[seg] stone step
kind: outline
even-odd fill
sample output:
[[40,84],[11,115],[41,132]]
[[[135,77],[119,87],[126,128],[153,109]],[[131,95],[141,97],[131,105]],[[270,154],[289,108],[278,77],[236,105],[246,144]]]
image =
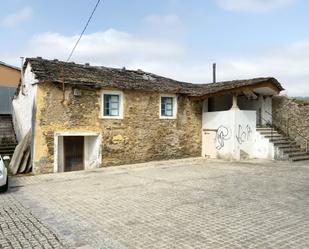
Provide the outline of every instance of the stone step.
[[293,147],[297,145],[296,142],[286,141],[274,141],[273,144],[277,147],[281,148],[281,145],[287,145],[291,147]]
[[288,138],[284,138],[286,137],[282,138],[273,138],[269,140],[270,142],[274,143],[287,142],[292,143],[293,141]]
[[304,161],[308,160],[309,162],[309,155],[305,156],[299,156],[290,158],[289,160],[293,162],[300,161]]
[[0,130],[0,134],[9,133],[13,133],[15,132],[11,129],[7,129],[5,130]]
[[268,128],[270,127],[266,128],[256,128],[257,131],[267,131],[276,130],[273,128]]
[[[0,134],[0,143],[3,143],[9,140],[13,142],[15,142],[15,138],[14,134],[6,134],[4,135]],[[6,141],[1,141],[4,140]]]
[[280,145],[276,145],[276,147],[278,147],[280,149],[300,149],[300,146],[296,144],[292,145],[288,144],[284,144]]
[[10,116],[6,116],[0,115],[0,121],[12,121],[12,117]]
[[276,148],[277,148],[284,153],[283,154],[287,155],[290,161],[294,162],[299,161],[308,160],[309,162],[309,153],[304,152],[298,144],[294,141],[284,135],[280,134],[278,131],[273,128],[267,127],[257,127],[256,131],[258,132],[266,138],[272,143],[273,143]]
[[16,143],[16,139],[15,136],[11,136],[13,135],[9,136],[0,136],[0,143],[1,145],[6,144],[11,144]]
[[0,134],[1,132],[12,131],[12,126],[8,126],[10,127],[0,127]]
[[14,150],[12,151],[0,151],[0,155],[13,155],[14,154]]
[[299,147],[291,148],[292,147],[285,148],[281,149],[283,148],[280,148],[283,152],[284,153],[286,154],[296,152],[301,152],[301,148],[298,146]]
[[12,127],[12,122],[5,122],[1,121],[3,122],[0,121],[0,129],[10,127]]
[[293,157],[304,156],[309,156],[309,153],[307,152],[301,151],[297,151],[299,152],[294,152],[288,153],[289,157]]
[[13,128],[11,127],[7,127],[5,128],[0,128],[0,133],[4,132],[13,131]]
[[273,132],[273,133],[277,133],[277,131],[275,130],[271,131],[273,130],[255,130],[258,132],[262,134],[265,134]]
[[13,154],[15,150],[0,150],[0,155],[9,154]]
[[0,146],[0,151],[2,149],[6,149],[15,148],[17,145],[17,143],[6,143],[8,144],[4,143],[1,143]]
[[0,151],[2,149],[15,148],[17,145],[17,143],[13,142],[7,143],[3,142],[5,143],[0,143]]
[[2,124],[11,123],[13,122],[12,119],[5,119],[1,118],[3,119],[0,118],[0,121]]
[[13,130],[13,126],[11,125],[4,127],[0,127],[0,131],[2,131]]
[[270,134],[268,135],[264,135],[265,138],[271,138],[269,139],[274,138],[284,138],[286,137],[280,134],[271,134],[273,135]]
[[0,144],[0,150],[3,149],[11,148],[15,148],[17,145],[17,143],[3,143],[5,144]]
[[14,134],[12,130],[8,131],[10,130],[6,131],[0,131],[0,135],[9,135]]

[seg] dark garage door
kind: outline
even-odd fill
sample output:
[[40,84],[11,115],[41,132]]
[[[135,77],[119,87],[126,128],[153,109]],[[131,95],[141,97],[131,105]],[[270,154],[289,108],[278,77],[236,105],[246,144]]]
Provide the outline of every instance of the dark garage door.
[[16,89],[15,87],[6,87],[0,86],[0,115],[3,114],[11,114],[12,110],[12,99],[15,93]]

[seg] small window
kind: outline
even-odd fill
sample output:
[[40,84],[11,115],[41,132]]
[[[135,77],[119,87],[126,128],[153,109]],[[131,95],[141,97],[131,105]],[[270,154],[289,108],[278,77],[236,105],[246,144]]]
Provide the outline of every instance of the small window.
[[173,98],[171,97],[161,97],[161,116],[163,116],[172,117],[173,115]]
[[122,93],[120,92],[112,92],[104,91],[102,95],[102,106],[103,118],[122,118]]
[[104,116],[119,116],[119,95],[105,94],[104,95]]
[[163,118],[172,119],[176,118],[176,110],[177,106],[176,105],[176,96],[161,96],[160,103],[160,118]]

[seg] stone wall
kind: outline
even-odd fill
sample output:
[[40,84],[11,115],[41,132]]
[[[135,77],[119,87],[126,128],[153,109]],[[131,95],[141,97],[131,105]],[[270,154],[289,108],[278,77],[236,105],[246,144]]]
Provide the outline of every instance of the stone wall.
[[299,104],[293,100],[284,96],[278,96],[273,98],[273,124],[277,127],[283,132],[293,138],[305,149],[305,139],[309,140],[309,105]]
[[124,90],[124,117],[122,120],[114,119],[100,119],[100,107],[101,91],[82,89],[80,97],[73,96],[71,87],[67,87],[65,94],[65,102],[63,103],[63,94],[62,90],[52,83],[39,83],[37,91],[37,103],[35,133],[35,144],[33,164],[34,168],[34,173],[44,173],[53,172],[54,159],[54,132],[99,132],[102,136],[102,166],[116,165],[166,159],[200,156],[201,150],[202,103],[181,95],[178,96],[178,110],[177,119],[173,120],[169,119],[159,119],[159,93]]

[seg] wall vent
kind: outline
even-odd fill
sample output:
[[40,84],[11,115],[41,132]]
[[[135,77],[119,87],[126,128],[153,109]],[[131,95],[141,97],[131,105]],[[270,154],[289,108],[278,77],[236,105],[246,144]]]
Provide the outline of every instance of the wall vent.
[[81,90],[77,88],[76,88],[74,89],[73,90],[73,95],[78,97],[81,96]]

